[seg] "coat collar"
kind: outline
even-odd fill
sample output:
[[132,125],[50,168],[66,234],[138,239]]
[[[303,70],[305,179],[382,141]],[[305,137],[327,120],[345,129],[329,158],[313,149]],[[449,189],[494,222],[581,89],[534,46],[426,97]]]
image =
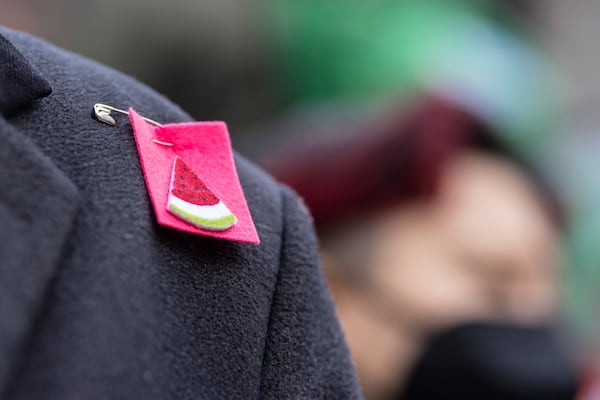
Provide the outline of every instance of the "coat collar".
[[10,41],[0,34],[0,113],[6,115],[12,113],[38,99],[48,96],[52,91],[52,87],[44,77],[13,45]]
[[44,310],[47,296],[52,286],[62,252],[65,248],[76,214],[79,202],[77,189],[67,177],[25,132],[19,130],[9,122],[6,116],[49,94],[52,90],[45,78],[0,34],[0,249],[0,314],[2,321],[0,338],[0,399],[6,393],[15,377],[35,328],[35,322]]

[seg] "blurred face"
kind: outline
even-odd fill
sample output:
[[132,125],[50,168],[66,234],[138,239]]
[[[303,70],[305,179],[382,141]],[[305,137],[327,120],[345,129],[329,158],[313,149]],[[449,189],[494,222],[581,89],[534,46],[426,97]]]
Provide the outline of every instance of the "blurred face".
[[377,291],[377,298],[385,302],[399,319],[424,332],[469,320],[501,320],[524,324],[534,324],[548,320],[555,310],[557,293],[556,282],[558,265],[560,258],[558,237],[542,207],[536,191],[517,169],[506,162],[489,156],[466,153],[452,162],[443,178],[439,194],[432,203],[393,210],[379,216],[375,222],[373,262],[369,267],[372,287]]
[[[379,214],[369,223],[367,264],[359,286],[347,285],[330,275],[330,283],[340,318],[366,397],[370,399],[387,399],[403,385],[403,379],[417,358],[427,335],[464,322],[500,321],[529,325],[547,322],[555,311],[557,299],[557,277],[560,260],[559,241],[556,231],[545,214],[536,190],[518,170],[507,162],[488,156],[466,152],[454,160],[447,169],[436,198],[430,202],[401,207]],[[332,263],[325,251],[323,260],[326,267]],[[356,246],[350,245],[344,255],[350,254]]]

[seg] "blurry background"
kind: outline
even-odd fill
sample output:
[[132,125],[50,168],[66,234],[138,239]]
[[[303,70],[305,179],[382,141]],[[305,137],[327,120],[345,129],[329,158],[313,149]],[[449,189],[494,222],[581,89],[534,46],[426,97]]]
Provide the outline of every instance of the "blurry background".
[[[537,169],[550,186],[565,218],[563,232],[564,258],[560,281],[562,331],[582,367],[589,375],[600,348],[600,156],[600,81],[596,75],[600,68],[600,53],[595,42],[600,35],[600,2],[593,0],[562,1],[558,0],[386,0],[363,2],[356,0],[201,0],[107,0],[100,2],[80,0],[2,0],[0,24],[33,33],[53,43],[119,69],[135,77],[171,98],[198,120],[227,120],[237,150],[278,173],[281,166],[272,160],[293,158],[297,144],[315,143],[336,147],[329,138],[346,135],[355,144],[383,129],[382,122],[403,131],[422,104],[446,104],[484,125],[513,153]],[[293,177],[280,173],[280,178],[293,186]],[[306,166],[312,163],[310,156],[304,157]],[[430,117],[439,118],[439,108]]]

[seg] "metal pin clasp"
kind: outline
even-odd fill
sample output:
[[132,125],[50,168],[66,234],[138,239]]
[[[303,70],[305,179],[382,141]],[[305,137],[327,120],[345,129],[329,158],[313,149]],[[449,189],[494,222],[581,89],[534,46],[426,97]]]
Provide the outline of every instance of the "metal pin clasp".
[[[116,124],[115,119],[111,116],[111,112],[115,112],[120,113],[126,115],[130,115],[127,111],[114,107],[105,104],[97,103],[93,106],[95,118],[100,121],[111,126],[115,126]],[[141,116],[145,121],[153,125],[157,126],[161,126],[163,125],[151,119]],[[160,145],[167,146],[173,146],[173,144],[171,143],[160,141],[155,139],[153,142]]]
[[102,104],[98,103],[94,105],[94,113],[96,118],[100,121],[109,125],[113,126],[117,125],[114,119],[110,114],[113,109],[112,107]]

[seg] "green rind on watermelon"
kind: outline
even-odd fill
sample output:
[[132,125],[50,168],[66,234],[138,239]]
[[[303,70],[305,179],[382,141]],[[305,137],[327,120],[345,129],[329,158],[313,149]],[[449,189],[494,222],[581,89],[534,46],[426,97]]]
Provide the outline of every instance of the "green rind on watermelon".
[[208,219],[200,217],[196,215],[191,214],[172,204],[168,204],[168,209],[182,218],[192,223],[198,227],[201,228],[219,231],[221,230],[225,230],[235,225],[237,221],[236,217],[232,214],[227,215],[223,217],[216,219]]

